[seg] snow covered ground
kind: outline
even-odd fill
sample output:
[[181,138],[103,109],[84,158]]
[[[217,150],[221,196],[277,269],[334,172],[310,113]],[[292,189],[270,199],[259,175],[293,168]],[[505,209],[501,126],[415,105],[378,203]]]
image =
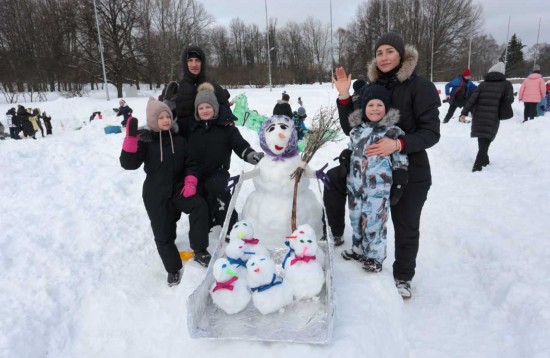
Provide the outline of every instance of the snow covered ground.
[[[522,125],[523,104],[514,102],[515,117],[501,123],[499,134],[489,149],[491,164],[481,172],[471,173],[478,142],[470,138],[469,125],[458,123],[457,117],[441,127],[441,141],[429,151],[434,182],[423,212],[417,274],[413,282],[413,299],[403,302],[397,294],[392,280],[393,240],[389,240],[389,255],[381,274],[366,274],[357,263],[343,261],[339,253],[350,246],[350,229],[346,230],[346,245],[336,249],[334,276],[337,303],[332,344],[323,347],[301,344],[195,340],[189,337],[186,322],[186,298],[200,282],[205,269],[191,261],[186,263],[181,285],[168,289],[164,271],[154,245],[151,229],[140,197],[144,171],[123,171],[118,161],[123,135],[104,135],[103,126],[121,122],[111,113],[119,100],[106,101],[102,90],[83,98],[52,98],[47,102],[23,104],[28,107],[39,107],[52,115],[53,135],[43,139],[0,141],[0,357],[224,357],[228,355],[268,357],[550,357],[550,259],[550,189],[550,145],[550,114]],[[294,109],[300,95],[310,116],[322,105],[332,105],[337,94],[330,84],[286,87]],[[232,95],[247,93],[250,107],[268,115],[284,88],[232,90]],[[345,140],[320,149],[311,164],[315,169],[332,160],[346,144]],[[125,98],[143,124],[148,92],[141,92],[138,98]],[[188,225],[185,215],[180,221],[178,247],[188,248],[186,237]],[[234,156],[231,174],[252,168]],[[257,134],[245,128],[240,131],[259,150]],[[103,111],[104,118],[81,127],[93,111]],[[252,188],[250,183],[244,185],[238,208]],[[0,103],[0,112],[5,113],[12,105]],[[448,105],[442,105],[440,119],[445,115]],[[391,224],[388,237],[394,237]]]

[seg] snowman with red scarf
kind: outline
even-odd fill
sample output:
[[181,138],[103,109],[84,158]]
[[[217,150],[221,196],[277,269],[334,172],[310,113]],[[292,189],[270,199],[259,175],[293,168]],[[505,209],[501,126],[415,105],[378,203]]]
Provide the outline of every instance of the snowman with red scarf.
[[317,240],[311,233],[306,230],[298,228],[289,239],[292,243],[291,254],[286,257],[283,263],[285,279],[289,282],[293,289],[293,297],[298,300],[317,297],[321,291],[325,281],[325,276],[321,262],[321,251],[318,247]]
[[216,281],[211,287],[210,294],[214,304],[228,314],[234,314],[243,310],[248,304],[251,298],[251,294],[248,288],[246,281],[240,277],[232,268],[232,266],[226,258],[221,258],[216,260],[213,267],[213,275]]
[[[255,189],[248,197],[244,205],[242,213],[243,218],[254,225],[256,237],[262,239],[262,244],[269,248],[278,248],[283,247],[285,238],[290,232],[290,228],[294,187],[294,179],[290,178],[291,174],[302,164],[297,145],[297,134],[292,119],[285,116],[275,116],[270,118],[263,123],[259,134],[260,144],[266,156],[258,163],[252,172],[246,173],[247,177],[252,177]],[[301,179],[298,186],[297,201],[297,223],[312,225],[318,237],[322,235],[322,206],[319,199],[309,187],[310,183],[309,178],[316,178],[323,174],[321,169],[317,172],[306,166],[305,175]]]

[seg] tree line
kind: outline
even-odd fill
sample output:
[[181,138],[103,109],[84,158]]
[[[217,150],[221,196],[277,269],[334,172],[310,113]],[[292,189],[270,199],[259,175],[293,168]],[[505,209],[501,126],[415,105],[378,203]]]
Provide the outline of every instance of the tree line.
[[[86,87],[101,88],[103,81],[97,22],[101,36],[107,80],[117,87],[117,95],[122,97],[122,84],[158,88],[173,80],[178,80],[182,75],[181,51],[186,44],[198,44],[208,55],[210,73],[216,81],[229,87],[247,85],[262,87],[268,85],[268,71],[271,66],[273,84],[329,82],[332,66],[343,65],[356,77],[366,77],[366,63],[373,58],[375,40],[389,28],[400,32],[407,43],[415,45],[419,52],[418,73],[436,81],[449,80],[467,66],[470,46],[471,50],[470,62],[474,79],[480,79],[490,66],[505,53],[505,46],[497,44],[492,36],[481,31],[483,19],[481,8],[470,0],[373,0],[361,3],[350,17],[347,27],[336,29],[331,40],[330,25],[308,16],[301,22],[289,22],[281,26],[272,17],[266,30],[235,17],[227,27],[217,25],[205,7],[198,0],[94,0],[80,0],[19,0],[0,2],[3,20],[0,24],[0,80],[3,93],[60,91],[78,94]],[[529,66],[523,57],[523,44],[514,36],[514,47],[510,43],[508,55],[514,57],[514,66],[507,66],[508,74],[524,77]],[[529,55],[538,57],[538,64],[550,63],[550,45],[543,44],[536,49],[529,49]],[[268,57],[267,36],[270,46]]]

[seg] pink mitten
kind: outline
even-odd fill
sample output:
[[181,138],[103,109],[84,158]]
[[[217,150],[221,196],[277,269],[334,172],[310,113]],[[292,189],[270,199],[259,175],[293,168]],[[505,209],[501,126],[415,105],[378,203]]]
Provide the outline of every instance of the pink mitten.
[[191,175],[189,175],[185,177],[184,181],[184,185],[181,191],[181,194],[186,198],[193,197],[196,193],[196,189],[198,180],[195,176]]
[[132,153],[136,153],[138,149],[138,136],[137,138],[138,130],[138,122],[137,118],[130,116],[127,121],[126,132],[126,136],[124,139],[122,148],[124,152]]

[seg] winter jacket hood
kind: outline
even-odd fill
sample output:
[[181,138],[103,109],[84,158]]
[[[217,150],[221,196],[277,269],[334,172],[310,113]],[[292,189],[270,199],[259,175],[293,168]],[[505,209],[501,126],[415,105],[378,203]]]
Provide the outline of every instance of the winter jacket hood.
[[[192,45],[185,48],[182,52],[181,58],[182,62],[184,77],[183,75],[184,80],[188,81],[192,83],[201,83],[205,81],[206,77],[206,68],[207,64],[206,57],[202,49],[197,46]],[[199,74],[195,75],[190,72],[187,64],[187,60],[190,53],[197,55],[201,61],[201,69]]]
[[522,83],[518,95],[518,100],[528,103],[539,103],[546,94],[546,90],[544,80],[539,73],[531,73]]
[[[405,53],[402,60],[399,68],[396,73],[396,77],[399,82],[403,82],[410,78],[414,72],[418,62],[418,52],[414,46],[410,45],[405,45]],[[370,83],[376,82],[380,78],[380,73],[377,67],[375,58],[367,66],[368,73],[367,73]]]

